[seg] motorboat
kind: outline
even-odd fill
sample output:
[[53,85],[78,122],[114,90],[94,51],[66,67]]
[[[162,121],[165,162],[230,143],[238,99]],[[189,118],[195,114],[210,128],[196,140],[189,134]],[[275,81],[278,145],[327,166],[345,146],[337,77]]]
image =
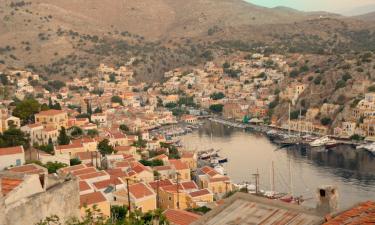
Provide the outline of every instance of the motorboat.
[[228,159],[225,157],[215,157],[211,159],[210,162],[210,163],[215,164],[219,164],[228,162]]
[[328,137],[329,136],[324,136],[324,137],[317,139],[309,143],[310,146],[313,147],[330,146],[332,146],[337,145],[337,141]]
[[226,171],[225,171],[224,167],[219,164],[217,164],[214,168],[215,171],[222,175],[226,175]]
[[374,155],[375,155],[375,142],[371,143],[370,143],[357,146],[356,149],[363,149],[368,151]]

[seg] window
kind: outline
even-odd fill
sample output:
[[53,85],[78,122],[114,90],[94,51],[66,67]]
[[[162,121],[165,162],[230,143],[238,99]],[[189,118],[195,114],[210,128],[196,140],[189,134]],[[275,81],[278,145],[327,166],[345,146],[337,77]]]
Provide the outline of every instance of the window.
[[20,166],[21,164],[21,159],[16,159],[16,166]]

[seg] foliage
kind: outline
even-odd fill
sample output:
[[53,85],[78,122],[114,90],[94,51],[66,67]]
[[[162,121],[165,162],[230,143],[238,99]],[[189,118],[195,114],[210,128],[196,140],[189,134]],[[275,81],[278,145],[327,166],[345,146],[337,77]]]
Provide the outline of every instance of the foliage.
[[206,206],[201,206],[203,207],[191,208],[193,209],[188,209],[188,211],[195,213],[201,214],[205,214],[210,211],[212,210]]
[[300,111],[298,110],[294,110],[296,111],[292,111],[290,115],[291,120],[294,120],[299,118]]
[[99,136],[97,135],[99,134],[98,130],[94,129],[91,129],[87,131],[87,135],[91,137]]
[[82,163],[80,159],[76,158],[72,158],[74,159],[70,159],[70,166],[79,165]]
[[346,82],[344,80],[340,80],[336,82],[335,90],[336,88],[336,90],[342,88],[346,86]]
[[48,143],[47,145],[34,146],[35,148],[50,154],[53,154],[54,150],[54,146],[53,145],[52,140],[53,139],[49,138]]
[[166,108],[171,109],[177,107],[177,103],[171,102],[167,103],[165,105]]
[[133,144],[133,146],[137,147],[138,148],[145,148],[147,143],[147,141],[142,139],[142,136],[139,135],[138,137],[138,141],[137,139]]
[[77,137],[82,135],[83,133],[83,131],[80,127],[74,126],[70,128],[70,135],[74,137]]
[[350,137],[351,140],[360,141],[365,139],[365,138],[357,134],[355,134],[351,136]]
[[224,68],[222,69],[226,69],[230,68],[230,63],[229,62],[225,62],[226,63],[223,63],[222,67]]
[[322,118],[320,122],[321,122],[322,125],[326,126],[331,124],[332,123],[332,119],[328,118],[329,117],[325,117],[323,118]]
[[29,141],[25,133],[23,132],[19,129],[12,127],[11,128],[3,132],[2,135],[0,132],[0,147],[9,147],[20,146],[22,145],[25,149],[29,148]]
[[196,107],[196,103],[194,101],[194,97],[192,96],[188,97],[190,96],[184,96],[180,97],[178,101],[178,105],[182,106],[183,105],[187,106]]
[[16,106],[16,107],[13,111],[13,116],[15,116],[21,119],[22,120],[24,124],[31,122],[34,120],[34,115],[40,111],[40,106],[39,102],[32,98],[29,98],[17,103]]
[[223,111],[223,107],[225,107],[221,104],[214,104],[209,107],[209,108],[212,112],[217,113],[221,113]]
[[124,132],[128,132],[130,130],[128,126],[124,124],[121,124],[119,127],[120,130]]
[[219,100],[225,98],[225,94],[222,92],[214,92],[216,93],[212,93],[210,96],[211,99],[215,100]]
[[114,152],[114,148],[109,144],[109,140],[107,139],[103,139],[105,140],[100,141],[97,146],[97,147],[99,151],[103,156],[108,154],[112,154]]
[[294,70],[291,71],[289,75],[290,77],[294,78],[298,76],[299,75],[299,71],[294,69]]
[[371,92],[375,92],[375,85],[371,85],[373,86],[368,87],[368,91]]
[[70,143],[70,139],[66,132],[66,131],[65,127],[61,127],[61,129],[59,133],[58,139],[57,140],[59,145],[66,145]]
[[349,73],[348,73],[346,73],[342,76],[342,80],[346,82],[347,81],[353,78],[352,77]]
[[48,173],[56,173],[57,170],[61,168],[69,166],[67,164],[59,162],[48,162],[42,166],[46,167],[48,169]]
[[111,101],[113,103],[119,103],[121,106],[123,104],[122,99],[121,97],[117,96],[112,96]]
[[317,76],[314,80],[314,84],[319,85],[320,84],[322,80],[322,76],[318,75],[320,76]]
[[162,160],[158,159],[150,160],[152,161],[141,159],[143,160],[138,161],[145,166],[151,166],[149,167],[159,166],[163,166],[164,164]]

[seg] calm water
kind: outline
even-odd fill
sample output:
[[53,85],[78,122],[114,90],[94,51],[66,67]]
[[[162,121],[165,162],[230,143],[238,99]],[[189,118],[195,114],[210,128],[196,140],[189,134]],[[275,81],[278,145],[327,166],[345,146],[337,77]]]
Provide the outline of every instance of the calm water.
[[265,136],[231,128],[215,123],[207,122],[203,127],[196,131],[181,138],[185,147],[190,150],[205,150],[210,148],[221,149],[220,155],[228,157],[229,161],[225,166],[228,176],[235,182],[249,181],[254,184],[254,179],[252,175],[258,170],[260,175],[260,185],[263,190],[271,190],[271,176],[272,160],[274,163],[276,192],[288,192],[291,190],[294,195],[303,195],[307,200],[304,204],[307,206],[314,207],[316,203],[316,199],[315,195],[317,187],[321,185],[334,185],[338,187],[339,195],[339,208],[344,209],[351,206],[356,203],[367,200],[375,200],[375,159],[370,153],[363,151],[358,151],[349,147],[343,146],[337,147],[328,152],[318,152],[302,147],[294,147],[286,149],[276,150],[278,147],[271,143]]

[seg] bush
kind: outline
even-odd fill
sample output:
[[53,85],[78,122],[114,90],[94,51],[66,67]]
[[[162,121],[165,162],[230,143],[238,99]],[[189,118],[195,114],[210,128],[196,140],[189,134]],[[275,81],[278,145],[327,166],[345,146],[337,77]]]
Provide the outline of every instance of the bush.
[[289,75],[290,77],[294,78],[298,76],[299,75],[299,71],[295,70],[292,70]]
[[320,122],[321,122],[322,125],[326,126],[331,124],[332,122],[332,120],[330,118],[326,117],[324,118],[322,118]]
[[216,92],[210,95],[210,97],[211,99],[216,100],[222,99],[226,97],[225,96],[224,93],[220,92]]
[[317,76],[314,80],[314,84],[319,85],[321,83],[322,79],[322,77],[321,76]]
[[214,104],[210,106],[209,109],[214,113],[221,113],[223,111],[223,107],[225,107],[221,104]]
[[342,88],[346,86],[346,82],[344,80],[340,80],[336,82],[335,90],[336,88],[336,90]]

